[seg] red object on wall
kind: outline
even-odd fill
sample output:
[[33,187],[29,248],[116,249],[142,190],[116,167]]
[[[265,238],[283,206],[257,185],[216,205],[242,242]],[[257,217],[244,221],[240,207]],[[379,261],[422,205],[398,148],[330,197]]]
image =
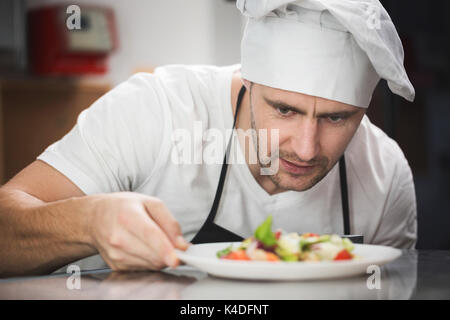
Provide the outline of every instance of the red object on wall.
[[[70,30],[65,23],[70,16],[66,11],[67,7],[59,5],[34,9],[28,13],[28,52],[31,69],[33,73],[43,75],[71,75],[94,74],[104,74],[107,70],[106,58],[118,45],[114,14],[112,9],[102,7],[84,6],[80,9],[82,22],[80,30]],[[99,21],[102,23],[94,23]]]

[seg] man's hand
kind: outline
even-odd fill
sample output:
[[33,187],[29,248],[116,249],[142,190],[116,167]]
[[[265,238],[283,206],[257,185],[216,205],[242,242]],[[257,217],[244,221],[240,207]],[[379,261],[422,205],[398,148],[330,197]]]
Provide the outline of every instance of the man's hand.
[[186,250],[189,244],[183,239],[180,226],[163,202],[157,198],[129,192],[102,194],[88,196],[78,199],[86,203],[82,206],[85,211],[81,214],[91,215],[89,222],[89,232],[91,241],[105,261],[113,270],[144,270],[148,269],[157,270],[166,266],[175,267],[180,263],[175,253],[175,248]]

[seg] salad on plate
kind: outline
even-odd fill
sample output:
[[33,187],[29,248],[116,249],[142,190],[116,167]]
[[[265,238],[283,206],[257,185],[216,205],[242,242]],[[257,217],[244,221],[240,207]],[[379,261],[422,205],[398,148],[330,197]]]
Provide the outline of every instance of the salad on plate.
[[252,236],[242,241],[239,246],[235,248],[231,245],[224,249],[217,252],[216,256],[220,259],[276,262],[281,261],[289,262],[310,261],[327,261],[350,260],[357,258],[352,252],[354,248],[352,241],[335,234],[331,234],[320,235],[312,233],[299,234],[294,232],[288,233],[280,231],[272,232],[272,218],[270,215],[255,231]]

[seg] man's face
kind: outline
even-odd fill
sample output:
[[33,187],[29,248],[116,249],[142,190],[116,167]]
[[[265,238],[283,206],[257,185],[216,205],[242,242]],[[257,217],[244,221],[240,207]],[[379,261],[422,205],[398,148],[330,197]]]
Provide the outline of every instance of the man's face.
[[[252,128],[257,132],[261,129],[279,129],[279,157],[271,161],[278,161],[278,170],[275,174],[267,176],[278,189],[287,190],[303,191],[312,187],[326,176],[340,158],[358,128],[366,109],[326,99],[274,88],[252,83],[250,87],[250,107]],[[269,156],[271,155],[270,140],[267,146]]]

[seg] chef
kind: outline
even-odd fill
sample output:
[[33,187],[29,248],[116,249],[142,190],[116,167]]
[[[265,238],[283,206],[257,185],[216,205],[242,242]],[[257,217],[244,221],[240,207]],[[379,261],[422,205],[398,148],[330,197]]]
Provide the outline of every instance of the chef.
[[[0,189],[1,275],[40,273],[50,272],[73,261],[97,254],[114,270],[158,269],[179,264],[175,249],[186,249],[190,242],[195,243],[238,240],[249,236],[268,215],[272,215],[274,228],[294,232],[334,233],[344,235],[361,235],[366,243],[388,245],[400,248],[414,248],[416,241],[416,198],[411,170],[399,146],[371,122],[365,114],[379,79],[385,79],[392,92],[410,101],[414,100],[414,90],[403,67],[403,47],[389,15],[377,0],[307,0],[301,1],[271,0],[237,0],[237,7],[247,19],[242,41],[241,63],[229,66],[173,65],[158,67],[153,74],[139,73],[113,89],[80,114],[74,128],[60,140],[50,146],[32,163]],[[186,141],[190,141],[193,154],[211,147],[211,132],[225,134],[220,163],[205,161],[176,161],[186,150]],[[277,133],[275,148],[272,140],[267,153],[270,164],[262,163],[259,151],[265,141],[256,134],[263,130]],[[200,128],[202,139],[192,139]],[[182,142],[174,138],[182,131]],[[262,168],[276,168],[268,174]],[[256,153],[258,161],[249,161]]]

